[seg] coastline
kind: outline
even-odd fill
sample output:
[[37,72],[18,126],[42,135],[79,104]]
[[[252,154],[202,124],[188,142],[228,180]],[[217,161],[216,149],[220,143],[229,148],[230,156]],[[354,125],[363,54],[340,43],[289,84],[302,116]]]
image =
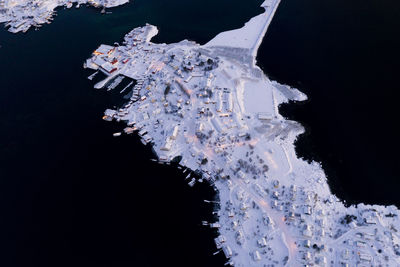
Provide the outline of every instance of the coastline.
[[[379,247],[387,249],[392,246],[396,252],[396,243],[392,240],[375,240],[369,237],[374,226],[380,237],[393,224],[400,224],[395,218],[400,212],[393,206],[388,207],[363,205],[345,207],[343,203],[331,193],[321,166],[315,162],[309,163],[297,158],[294,147],[295,139],[305,130],[298,123],[286,120],[279,114],[278,106],[290,100],[303,101],[308,98],[296,89],[270,81],[255,63],[255,49],[259,46],[263,36],[274,13],[279,2],[265,1],[263,5],[267,12],[253,18],[241,29],[220,33],[212,40],[203,46],[185,40],[176,44],[153,44],[148,36],[153,36],[157,29],[151,25],[135,29],[125,36],[124,46],[115,48],[102,45],[86,63],[89,68],[100,69],[129,77],[140,82],[136,95],[124,108],[104,112],[106,117],[127,122],[126,132],[138,131],[144,144],[151,143],[161,163],[167,163],[178,155],[182,158],[181,165],[203,175],[200,179],[188,176],[190,186],[206,180],[215,187],[220,198],[219,221],[208,223],[221,234],[215,240],[217,248],[222,250],[231,265],[242,266],[256,266],[272,262],[283,265],[302,264],[323,264],[336,261],[337,252],[358,256],[346,256],[341,263],[352,264],[362,261],[377,264],[390,259],[380,257]],[[363,231],[360,242],[366,246],[369,242],[374,249],[355,249],[352,242],[357,239],[358,231]],[[113,68],[107,66],[109,57],[123,60]],[[217,96],[201,100],[215,86]],[[392,264],[400,260],[388,251],[392,256]],[[164,85],[168,88],[173,85],[173,91],[161,89]],[[194,88],[201,88],[203,81],[206,86],[204,91]],[[141,50],[146,51],[143,63]],[[208,66],[203,70],[203,62],[208,62]],[[259,228],[263,220],[266,229]],[[346,237],[345,246],[339,244]],[[383,216],[388,212],[395,216]],[[258,168],[266,161],[262,170]],[[163,114],[160,104],[165,107]]]
[[[117,36],[116,38],[113,34],[114,37],[108,38],[108,39],[103,37],[103,39],[100,38],[95,41],[93,45],[93,41],[89,48],[81,49],[81,51],[83,50],[88,51],[92,51],[92,47],[93,48],[98,44],[101,42],[104,42],[101,40],[107,40],[107,42],[111,44],[115,41],[119,41],[120,40],[121,32],[117,34]],[[363,225],[361,221],[360,223],[358,219],[355,223],[355,224],[358,228],[360,232],[363,232],[366,228],[359,227],[359,225]],[[373,210],[374,208],[374,206],[369,206],[360,204],[360,210],[361,208],[365,209],[369,209],[372,207]],[[80,58],[76,59],[76,57],[74,62],[80,62],[82,58],[82,57],[86,57],[88,55],[80,55]],[[196,179],[196,185],[194,189],[191,190],[194,191],[198,190],[197,186],[199,183],[197,182],[198,180],[197,176]],[[295,85],[296,83],[297,82],[292,82],[290,81],[286,84]],[[165,29],[161,28],[161,34],[165,33],[166,32]],[[359,211],[350,209],[351,213],[356,213]],[[131,26],[130,26],[129,30],[132,29],[133,27],[137,27],[137,25],[133,25]],[[277,78],[273,80],[277,80],[281,82],[284,81],[284,80]],[[307,86],[300,86],[300,87],[301,90],[306,89],[310,90],[307,88],[301,88]],[[108,131],[107,132],[108,135],[112,136],[112,132]],[[364,235],[362,238],[358,238],[357,240],[361,240],[365,238]],[[99,114],[101,113],[103,109],[100,111],[97,110],[98,115]],[[155,25],[161,25],[163,24],[152,23]],[[381,216],[380,213],[382,212],[379,211],[377,215]],[[128,30],[129,29],[126,29],[122,32],[127,32]],[[302,215],[303,211],[301,209],[299,213],[301,213]],[[114,132],[117,131],[119,131],[119,129],[115,129]],[[386,215],[390,215],[390,210],[389,213],[384,214]],[[130,138],[125,136],[121,138]],[[353,246],[356,247],[356,243],[354,243]],[[101,91],[97,91],[95,92],[102,93]],[[379,206],[376,210],[379,210],[380,210]],[[136,147],[134,150],[137,151],[138,151]],[[86,85],[88,86],[82,86],[85,87],[85,88],[90,85]],[[301,120],[297,120],[297,119],[295,120],[301,122]],[[221,221],[223,218],[223,216],[221,216]],[[75,75],[75,77],[79,76],[80,75]],[[111,139],[108,141],[113,140],[111,136],[111,138]],[[235,202],[235,205],[239,204]],[[220,252],[221,255],[224,252]],[[115,92],[118,94],[119,94],[119,92]],[[110,104],[105,104],[106,106]],[[180,177],[183,179],[184,179],[184,177]],[[286,243],[286,247],[287,245],[289,243]],[[283,47],[282,50],[285,50]],[[264,72],[267,73],[268,73],[268,71]],[[307,94],[309,93],[306,90]],[[119,104],[116,105],[119,107]],[[189,182],[190,182],[190,180],[186,181]],[[210,222],[213,222],[211,219]],[[93,119],[93,115],[92,113],[92,117]],[[310,132],[306,132],[306,134],[308,133]],[[137,139],[136,137],[133,139]],[[384,201],[388,201],[387,199]],[[313,97],[313,95],[310,96]],[[115,109],[115,108],[116,107],[112,108]],[[304,130],[307,131],[307,129]],[[116,13],[118,12],[113,12]],[[244,51],[239,51],[242,52]],[[88,75],[90,74],[89,72]],[[296,87],[298,86],[293,86]],[[52,128],[51,131],[53,130]],[[334,191],[333,188],[332,190]],[[360,218],[362,217],[361,215]],[[261,61],[260,59],[259,61]],[[10,89],[9,91],[11,91]],[[26,113],[28,113],[27,111]],[[95,114],[94,116],[96,116]],[[124,134],[123,132],[122,134]],[[115,140],[117,140],[116,138]],[[296,140],[298,140],[297,138]],[[308,163],[310,163],[309,161]],[[320,164],[319,162],[318,164]],[[117,163],[116,165],[118,165]],[[357,203],[359,203],[358,201]],[[358,215],[357,217],[359,217]],[[373,245],[375,245],[374,243]],[[167,31],[168,33],[168,30]],[[274,85],[275,87],[275,84]],[[238,88],[239,90],[239,87]],[[286,119],[287,121],[287,118]],[[296,208],[297,210],[297,207]],[[368,239],[368,236],[367,237]]]

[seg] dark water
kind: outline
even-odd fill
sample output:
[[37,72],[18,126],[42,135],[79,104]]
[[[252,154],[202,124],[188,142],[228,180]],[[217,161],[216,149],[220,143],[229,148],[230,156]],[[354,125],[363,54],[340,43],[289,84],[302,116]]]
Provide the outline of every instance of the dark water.
[[149,148],[145,149],[136,136],[113,138],[111,133],[122,130],[124,125],[104,122],[101,117],[105,109],[123,103],[122,95],[92,89],[93,83],[85,78],[91,73],[83,70],[82,63],[100,43],[113,43],[122,39],[123,35],[133,28],[148,22],[160,26],[160,34],[155,40],[162,42],[172,42],[187,38],[203,43],[222,31],[239,27],[252,16],[260,13],[259,1],[248,2],[223,0],[216,3],[211,0],[194,2],[186,1],[136,0],[134,4],[112,9],[113,14],[103,16],[93,8],[72,9],[67,11],[60,9],[53,23],[37,31],[14,35],[0,29],[0,111],[2,115],[0,121],[0,266],[222,266],[225,261],[223,255],[211,256],[216,249],[213,243],[214,232],[201,226],[201,220],[211,220],[213,208],[202,200],[215,198],[215,194],[208,185],[196,185],[193,189],[187,186],[181,173],[172,167],[161,166],[150,161],[152,154]]
[[328,174],[329,182],[334,193],[349,203],[361,202],[400,205],[398,190],[400,185],[398,168],[400,164],[399,149],[399,85],[398,74],[400,38],[399,32],[400,22],[400,2],[395,0],[378,1],[374,0],[308,0],[304,1],[284,0],[281,4],[259,53],[258,60],[269,75],[273,78],[299,88],[310,97],[310,101],[304,104],[283,106],[282,111],[290,118],[302,122],[307,128],[307,133],[298,140],[297,152],[304,157],[321,161]]

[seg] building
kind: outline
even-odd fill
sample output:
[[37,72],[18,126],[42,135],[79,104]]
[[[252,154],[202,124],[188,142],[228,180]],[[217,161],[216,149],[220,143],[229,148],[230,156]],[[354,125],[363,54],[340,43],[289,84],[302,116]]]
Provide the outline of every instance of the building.
[[217,112],[221,112],[223,107],[222,92],[219,91],[217,94],[216,110]]
[[186,96],[190,98],[190,90],[183,84],[178,80],[175,80],[181,90]]
[[257,241],[258,246],[261,247],[266,247],[267,246],[267,242],[265,238],[264,237],[260,239]]
[[160,150],[165,151],[170,151],[172,147],[173,143],[173,141],[169,138],[167,138],[166,142],[164,144],[160,149]]
[[179,126],[177,125],[175,125],[172,131],[172,133],[170,137],[170,139],[175,140],[176,140],[176,139],[178,135],[179,130]]
[[230,92],[226,94],[225,95],[226,110],[229,112],[232,112],[233,110],[233,100],[232,93]]
[[258,250],[257,250],[253,252],[253,260],[256,261],[260,261],[261,260],[261,256]]
[[210,120],[212,121],[211,122],[217,132],[222,133],[226,132],[225,131],[222,126],[218,118],[214,118]]
[[107,45],[101,44],[103,45],[99,45],[101,46],[92,53],[95,55],[108,55],[112,54],[115,50],[115,47]]
[[303,232],[303,236],[307,238],[312,238],[313,234],[311,230],[311,227],[308,225],[307,225],[305,230]]
[[312,213],[311,206],[307,205],[306,207],[305,205],[303,212],[305,213],[303,214],[311,215]]
[[107,62],[106,62],[100,66],[102,70],[103,70],[109,74],[110,74],[116,71],[117,69],[117,67],[113,66],[111,63]]
[[196,134],[199,133],[197,134],[201,134],[204,129],[204,124],[200,122],[201,123],[197,123],[196,128]]

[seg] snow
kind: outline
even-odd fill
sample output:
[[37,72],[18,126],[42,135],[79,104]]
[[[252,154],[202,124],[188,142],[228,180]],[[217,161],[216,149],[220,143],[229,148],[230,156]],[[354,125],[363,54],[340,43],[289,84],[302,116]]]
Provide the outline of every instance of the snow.
[[[354,266],[365,264],[369,266],[400,266],[399,210],[393,206],[363,205],[346,207],[330,190],[323,170],[318,162],[309,163],[296,156],[294,142],[304,129],[299,123],[287,120],[279,114],[278,105],[291,100],[302,101],[308,98],[298,90],[269,79],[255,63],[255,54],[280,1],[271,0],[263,3],[266,12],[250,20],[243,28],[219,34],[204,46],[188,41],[172,44],[151,44],[151,38],[158,32],[156,27],[151,25],[134,29],[124,37],[124,43],[109,55],[95,55],[87,61],[87,67],[97,70],[102,62],[109,62],[113,59],[131,58],[128,64],[123,64],[120,59],[114,66],[118,69],[104,81],[123,74],[138,81],[137,85],[132,89],[135,93],[126,105],[117,110],[106,110],[105,119],[113,118],[119,121],[124,121],[138,131],[143,143],[152,142],[153,149],[161,164],[168,162],[178,155],[182,157],[181,166],[198,172],[218,192],[218,221],[210,223],[224,239],[216,239],[216,249],[221,249],[228,259],[228,263],[237,266]],[[195,187],[196,177],[187,176],[189,185]],[[100,89],[106,82],[100,82],[95,86]]]
[[6,23],[5,27],[10,27],[8,30],[13,33],[21,32],[26,32],[33,26],[37,28],[42,26],[42,24],[52,21],[55,9],[60,6],[64,6],[68,8],[72,7],[72,3],[76,3],[78,8],[82,4],[88,4],[97,7],[110,8],[126,4],[130,0],[33,0],[4,0],[4,2],[0,2],[0,23]]
[[242,28],[230,31],[223,32],[219,34],[205,45],[205,47],[210,47],[227,46],[237,48],[241,48],[250,50],[252,55],[255,56],[265,34],[271,21],[280,2],[280,0],[267,0],[262,5],[265,9],[264,13],[252,18],[252,19],[245,24]]
[[268,86],[271,86],[270,83],[265,83],[262,81],[258,82],[245,82],[244,87],[244,97],[243,95],[244,103],[245,113],[256,113],[254,114],[263,113],[268,114],[272,116],[274,115],[273,98],[272,96],[273,92]]

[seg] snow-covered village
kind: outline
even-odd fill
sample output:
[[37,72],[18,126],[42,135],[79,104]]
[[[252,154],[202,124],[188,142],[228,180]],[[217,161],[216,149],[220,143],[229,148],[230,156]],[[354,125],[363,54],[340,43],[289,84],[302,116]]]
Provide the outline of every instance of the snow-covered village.
[[221,33],[203,46],[186,40],[173,44],[157,44],[150,41],[159,32],[155,26],[149,25],[135,29],[128,33],[120,45],[100,45],[83,65],[95,71],[91,78],[100,71],[108,77],[94,85],[95,89],[112,90],[124,79],[133,79],[125,89],[131,92],[130,101],[118,109],[105,110],[104,119],[120,121],[127,124],[124,130],[113,135],[138,133],[144,145],[151,145],[161,165],[178,160],[181,169],[188,173],[187,180],[189,187],[204,182],[213,186],[218,196],[217,211],[218,221],[202,222],[205,226],[217,229],[219,236],[215,238],[215,253],[225,253],[227,263],[236,266],[396,266],[400,265],[399,212],[395,206],[361,205],[347,207],[331,193],[326,177],[319,163],[309,163],[297,157],[294,146],[297,136],[304,132],[303,126],[280,115],[278,108],[280,104],[290,101],[304,101],[308,97],[296,89],[270,80],[256,64],[257,51],[279,4],[279,0],[268,0],[263,3],[264,13],[253,18],[241,29]]

